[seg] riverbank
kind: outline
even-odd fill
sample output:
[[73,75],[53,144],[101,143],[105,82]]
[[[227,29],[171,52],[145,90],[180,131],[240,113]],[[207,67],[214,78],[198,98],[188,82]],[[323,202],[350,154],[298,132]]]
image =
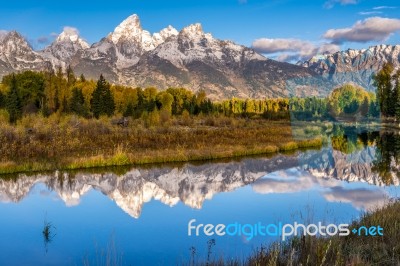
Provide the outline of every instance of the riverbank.
[[53,116],[49,118],[35,117],[26,117],[16,125],[2,124],[0,130],[0,140],[2,144],[0,148],[0,174],[4,174],[33,171],[80,169],[99,167],[171,162],[182,162],[274,153],[322,146],[322,138],[316,138],[299,140],[294,138],[290,122],[286,121],[270,121],[262,119],[250,119],[223,117],[183,117],[171,119],[164,123],[158,123],[154,126],[140,119],[131,121],[127,127],[117,126],[110,117],[97,120],[84,119],[73,116]]
[[228,261],[222,259],[211,261],[197,263],[194,265],[207,265],[211,266],[220,265],[241,265],[245,266],[260,265],[368,265],[400,265],[400,245],[399,241],[400,237],[399,223],[400,219],[400,201],[394,201],[385,206],[363,215],[360,219],[353,222],[350,226],[350,230],[364,226],[368,228],[378,225],[383,228],[383,236],[373,236],[357,235],[352,233],[348,236],[335,236],[331,237],[311,236],[293,238],[286,242],[277,242],[270,245],[259,248],[254,254],[243,260],[235,259]]

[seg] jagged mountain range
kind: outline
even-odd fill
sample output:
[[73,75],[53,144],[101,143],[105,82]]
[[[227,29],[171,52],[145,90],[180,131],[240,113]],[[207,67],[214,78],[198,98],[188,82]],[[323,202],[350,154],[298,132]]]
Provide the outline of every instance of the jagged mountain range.
[[91,46],[82,39],[75,30],[64,30],[51,45],[40,51],[34,51],[23,37],[15,31],[4,34],[0,37],[0,77],[12,71],[54,69],[59,66],[65,67],[70,64],[77,74],[83,74],[89,78],[97,79],[101,73],[111,82],[124,85],[145,87],[154,86],[163,89],[170,87],[185,87],[195,91],[203,89],[214,99],[229,98],[234,96],[243,98],[252,97],[276,97],[288,95],[285,89],[286,80],[301,77],[311,77],[317,73],[303,67],[268,59],[250,48],[227,41],[218,40],[209,33],[205,33],[200,24],[194,24],[184,28],[180,32],[170,26],[157,33],[151,34],[142,28],[138,15],[132,15],[118,25],[112,33]]
[[145,169],[133,169],[120,176],[112,173],[98,174],[87,174],[83,173],[72,176],[58,172],[52,175],[35,175],[31,176],[21,175],[15,180],[0,179],[0,202],[18,202],[25,198],[36,184],[44,183],[51,190],[55,191],[68,207],[79,204],[80,198],[92,189],[99,191],[113,200],[123,210],[131,216],[136,218],[140,216],[143,205],[153,199],[158,200],[171,207],[181,201],[186,205],[192,208],[200,209],[205,200],[209,200],[216,194],[235,190],[253,182],[267,173],[295,165],[295,157],[278,156],[273,159],[263,159],[259,160],[249,159],[244,160],[240,163],[235,162],[225,163],[210,163],[202,165],[187,164],[182,167],[169,167]]
[[[318,184],[330,189],[326,194],[331,200],[335,200],[336,194],[350,202],[355,201],[355,206],[363,206],[367,203],[358,202],[360,194],[373,193],[372,190],[349,191],[341,188],[340,181],[353,182],[365,182],[375,186],[384,186],[385,184],[380,176],[372,171],[372,162],[375,157],[375,147],[369,147],[351,154],[347,154],[327,148],[317,151],[311,151],[292,156],[288,155],[278,155],[269,159],[245,159],[239,162],[215,163],[208,163],[200,165],[186,164],[180,167],[171,167],[153,168],[147,169],[135,168],[122,175],[117,175],[112,173],[98,174],[90,174],[80,173],[72,175],[58,172],[52,175],[21,175],[15,180],[0,179],[0,202],[18,202],[27,197],[34,186],[41,183],[46,185],[49,190],[55,191],[67,206],[74,206],[79,204],[82,197],[92,189],[99,191],[114,201],[121,209],[134,218],[139,218],[144,204],[153,200],[158,200],[166,205],[173,206],[180,202],[192,208],[201,209],[205,200],[211,200],[215,194],[232,191],[247,185],[253,186],[253,190],[258,193],[286,193],[304,190]],[[268,174],[289,170],[293,169],[302,176],[295,178],[268,178]],[[392,185],[400,186],[399,178],[392,172]],[[376,193],[377,198],[384,198],[380,190]]]
[[290,64],[269,59],[250,48],[229,41],[216,39],[210,34],[203,31],[201,24],[192,24],[179,31],[171,26],[153,34],[143,29],[139,17],[132,14],[105,37],[98,42],[90,45],[73,29],[66,27],[53,43],[41,51],[35,51],[21,35],[14,31],[4,33],[0,30],[0,77],[15,71],[55,69],[60,66],[64,68],[70,64],[77,74],[83,74],[87,77],[97,79],[101,73],[112,83],[124,85],[146,87],[153,86],[163,89],[170,87],[185,87],[194,91],[205,90],[211,99],[217,99],[235,97],[246,98],[279,97],[291,95],[300,96],[326,96],[334,86],[347,82],[353,82],[370,89],[372,89],[371,74],[382,66],[385,61],[392,61],[397,67],[400,63],[399,53],[400,46],[378,46],[363,50],[352,50],[314,57],[308,61],[297,64]]
[[341,51],[331,54],[319,55],[299,64],[312,70],[322,76],[338,84],[348,82],[352,82],[361,86],[371,91],[375,91],[372,78],[373,74],[380,70],[385,62],[391,62],[397,70],[400,66],[400,45],[379,45],[377,46],[373,46],[366,49],[359,50],[349,49],[345,51]]

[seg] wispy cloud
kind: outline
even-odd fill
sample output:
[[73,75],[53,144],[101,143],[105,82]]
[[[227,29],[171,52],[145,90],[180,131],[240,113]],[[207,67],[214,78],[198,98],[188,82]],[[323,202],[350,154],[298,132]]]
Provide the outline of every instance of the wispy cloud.
[[334,7],[337,4],[344,5],[357,4],[358,2],[358,0],[329,0],[325,2],[324,7],[325,8],[329,9]]
[[326,33],[322,36],[326,39],[330,40],[336,44],[341,44],[345,42],[357,42],[364,43],[372,41],[381,41],[385,40],[390,37],[391,34],[400,30],[400,19],[394,19],[378,17],[372,17],[361,21],[357,21],[353,26],[349,28],[335,29],[331,29],[325,32]]
[[358,12],[359,15],[374,15],[381,14],[384,12],[378,11],[361,11],[363,12]]
[[50,44],[58,35],[59,34],[51,33],[48,35],[44,35],[34,39],[35,38],[32,38],[28,39],[30,45],[36,50],[40,50],[44,48]]
[[392,6],[378,6],[371,8],[374,10],[391,9],[395,9],[398,7]]
[[43,44],[46,44],[50,43],[50,40],[48,36],[42,36],[36,39],[37,43],[45,45]]
[[280,61],[299,61],[306,60],[312,57],[317,54],[330,53],[340,50],[339,45],[335,44],[327,43],[315,44],[309,41],[297,39],[274,39],[262,38],[254,41],[251,47],[257,51],[257,52],[265,54],[274,54],[279,53],[276,59]]

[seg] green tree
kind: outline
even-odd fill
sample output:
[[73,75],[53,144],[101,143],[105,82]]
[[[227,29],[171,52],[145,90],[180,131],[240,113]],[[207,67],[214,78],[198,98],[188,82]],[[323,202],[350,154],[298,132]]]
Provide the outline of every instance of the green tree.
[[394,94],[395,104],[394,108],[395,110],[395,114],[396,120],[400,120],[400,70],[399,70],[393,75],[394,87]]
[[21,116],[22,111],[20,99],[18,94],[17,81],[15,75],[12,75],[11,83],[7,94],[6,101],[6,110],[8,111],[9,115],[9,119],[10,123],[15,123]]
[[70,87],[75,84],[76,80],[76,78],[73,70],[71,66],[69,64],[66,70],[67,84],[68,87]]
[[389,117],[394,115],[395,107],[395,102],[397,99],[393,97],[392,79],[391,75],[394,69],[393,65],[390,63],[386,63],[383,67],[373,78],[374,82],[374,86],[376,87],[377,100],[379,104],[379,108],[383,116]]
[[62,112],[67,112],[68,108],[68,104],[66,100],[69,96],[68,85],[68,80],[65,79],[64,74],[61,67],[59,67],[56,73],[55,78],[56,91],[55,95],[56,111],[60,110]]
[[81,73],[80,78],[81,83],[82,82],[86,82],[86,79],[83,73],[82,75]]
[[72,97],[70,101],[70,105],[69,108],[70,112],[74,113],[80,116],[87,116],[88,112],[88,111],[85,105],[85,99],[81,89],[75,88],[72,91]]
[[129,102],[123,114],[124,117],[129,117],[134,115],[134,107],[132,102]]
[[157,95],[158,101],[161,105],[160,108],[161,110],[165,110],[169,112],[171,115],[172,109],[172,103],[174,102],[174,98],[170,93],[166,92],[161,92]]
[[55,83],[55,74],[53,70],[51,68],[51,70],[45,73],[45,87],[44,92],[45,96],[44,103],[45,110],[41,110],[46,116],[57,111],[59,107],[56,84]]
[[[354,86],[349,84],[347,84],[335,89],[334,89],[328,98],[328,104],[331,115],[335,116],[346,115],[354,115],[357,113],[363,112],[367,113],[367,110],[361,110],[361,107],[363,104],[368,105],[363,102],[367,101],[370,102],[370,95],[363,88]],[[311,109],[315,108],[310,106],[311,107],[305,107]]]
[[368,116],[369,112],[369,108],[370,104],[369,103],[369,99],[366,97],[364,97],[364,99],[360,107],[360,112],[363,117],[364,117]]
[[4,108],[5,104],[5,98],[4,94],[0,91],[0,109],[3,108]]
[[18,94],[22,110],[26,112],[36,112],[41,108],[44,101],[45,96],[44,92],[45,88],[45,77],[43,73],[30,71],[25,71],[20,73],[8,75],[3,77],[3,82],[6,86],[11,87],[11,83],[15,82],[16,86],[18,89]]
[[106,115],[111,116],[114,114],[115,109],[115,105],[113,96],[110,89],[110,85],[108,83],[101,74],[100,77],[97,83],[97,85],[95,89],[92,94],[91,105],[91,110],[93,114],[96,118],[98,118],[102,115]]

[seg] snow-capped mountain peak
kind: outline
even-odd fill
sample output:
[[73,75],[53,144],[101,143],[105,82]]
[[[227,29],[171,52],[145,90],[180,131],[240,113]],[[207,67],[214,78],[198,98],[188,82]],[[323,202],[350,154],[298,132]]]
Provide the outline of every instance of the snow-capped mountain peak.
[[178,31],[173,27],[170,24],[169,26],[165,28],[160,31],[159,35],[166,39],[167,38],[169,37],[178,35]]
[[42,57],[51,62],[53,66],[59,66],[66,67],[66,65],[70,63],[71,59],[79,52],[89,48],[91,46],[79,36],[79,31],[75,28],[66,26],[51,45],[47,47],[42,51],[40,53]]
[[15,31],[6,32],[2,30],[2,37],[0,37],[0,64],[4,67],[0,71],[0,75],[8,74],[10,70],[37,70],[46,69],[48,65],[39,54],[32,49],[32,48],[22,35]]
[[181,33],[180,34],[193,39],[197,37],[205,35],[201,24],[199,23],[194,23],[196,24],[192,24],[182,29]]
[[139,17],[135,14],[133,14],[126,19],[116,27],[113,33],[111,33],[111,39],[113,43],[117,44],[120,40],[122,38],[130,40],[137,40],[138,37],[143,34],[143,31]]
[[86,49],[90,47],[90,45],[79,36],[79,32],[75,28],[69,27],[64,27],[64,29],[62,33],[57,37],[55,42],[59,43],[62,42],[70,42],[74,44],[78,44],[79,45],[81,49]]
[[286,80],[293,78],[315,75],[314,71],[298,66],[293,66],[267,59],[250,48],[239,45],[229,41],[223,41],[213,37],[210,33],[205,33],[200,23],[193,24],[186,27],[179,32],[171,26],[153,34],[143,29],[138,15],[131,15],[119,24],[109,35],[98,42],[90,46],[80,37],[77,29],[67,26],[51,45],[41,51],[34,51],[24,39],[15,38],[9,42],[10,32],[0,42],[0,77],[17,70],[40,70],[52,68],[71,66],[77,74],[83,73],[89,78],[95,79],[102,74],[111,82],[123,85],[144,87],[151,86],[162,88],[175,87],[184,87],[189,88],[195,92],[201,89],[205,90],[210,98],[217,99],[234,96],[246,98],[250,98],[270,96],[274,97],[287,95]]
[[4,43],[21,42],[25,44],[28,45],[27,41],[24,38],[21,34],[15,31],[11,31],[9,32],[3,32],[2,41],[6,42]]
[[165,42],[169,37],[178,35],[178,31],[171,26],[169,26],[158,33],[154,33],[153,35],[148,31],[143,29],[138,15],[135,14],[130,16],[117,26],[114,31],[107,37],[111,42],[118,46],[121,54],[126,55],[131,58],[131,53],[139,55],[145,51],[149,51],[155,49],[159,45]]
[[156,47],[161,44],[165,42],[168,38],[175,36],[177,36],[179,33],[175,28],[170,25],[168,27],[163,29],[158,33],[154,33],[152,38],[155,46]]

